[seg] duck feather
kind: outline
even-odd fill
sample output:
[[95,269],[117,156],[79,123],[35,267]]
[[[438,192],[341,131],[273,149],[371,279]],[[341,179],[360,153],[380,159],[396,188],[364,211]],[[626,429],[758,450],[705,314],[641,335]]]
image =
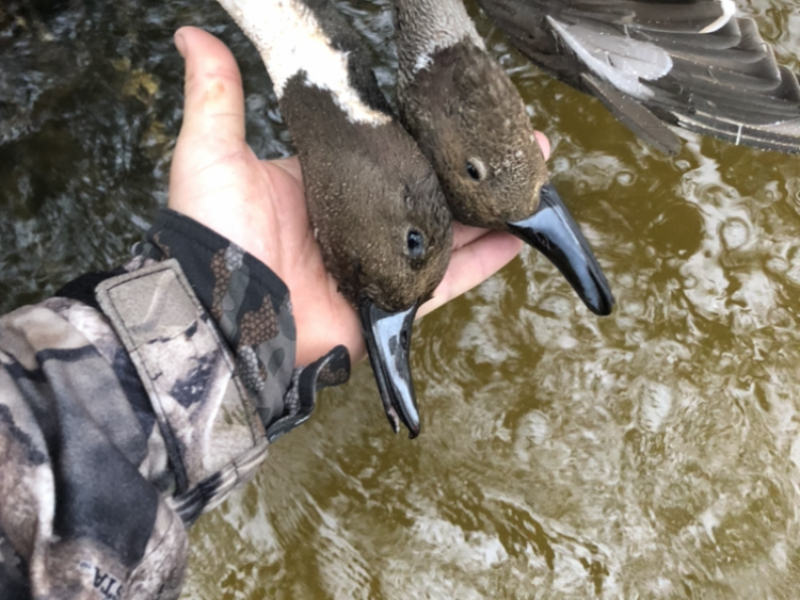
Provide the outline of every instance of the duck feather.
[[597,96],[612,113],[639,136],[666,152],[677,151],[666,125],[675,125],[735,143],[785,152],[800,152],[800,87],[797,74],[777,63],[772,48],[763,40],[753,19],[736,16],[733,0],[605,0],[479,0],[479,4],[516,47],[534,63],[582,91]]

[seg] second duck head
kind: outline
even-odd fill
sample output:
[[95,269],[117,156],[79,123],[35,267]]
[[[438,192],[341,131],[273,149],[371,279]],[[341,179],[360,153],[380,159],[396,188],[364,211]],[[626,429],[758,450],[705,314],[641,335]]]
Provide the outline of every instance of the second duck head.
[[547,168],[523,101],[500,65],[489,56],[460,0],[395,0],[396,34],[399,61],[398,98],[401,120],[434,166],[455,219],[472,226],[510,231],[543,253],[556,265],[590,310],[601,315],[609,314],[614,302],[608,283],[583,234],[550,182]]

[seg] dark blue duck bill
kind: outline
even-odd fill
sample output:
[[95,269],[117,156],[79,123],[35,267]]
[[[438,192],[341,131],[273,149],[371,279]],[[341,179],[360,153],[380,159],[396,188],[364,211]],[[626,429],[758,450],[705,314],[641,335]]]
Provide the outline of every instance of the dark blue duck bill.
[[557,267],[589,309],[597,315],[609,315],[615,301],[606,278],[581,230],[556,191],[552,184],[546,184],[541,189],[539,209],[531,216],[521,221],[508,223],[509,231],[544,254]]
[[387,312],[377,307],[369,300],[365,300],[360,304],[359,311],[363,334],[365,339],[370,360],[387,417],[395,432],[399,431],[400,421],[408,429],[410,438],[416,437],[420,431],[420,419],[416,401],[409,361],[410,342],[414,318],[418,308],[418,303],[405,310],[394,312]]

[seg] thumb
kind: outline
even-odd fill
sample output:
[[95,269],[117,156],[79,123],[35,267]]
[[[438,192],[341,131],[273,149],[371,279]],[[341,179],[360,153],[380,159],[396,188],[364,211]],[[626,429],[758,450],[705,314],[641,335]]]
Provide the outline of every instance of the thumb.
[[230,142],[244,141],[245,134],[244,113],[244,100],[241,75],[235,60],[229,49],[218,39],[205,31],[192,27],[183,27],[175,33],[175,45],[185,60],[185,93],[184,116],[178,142],[205,137]]

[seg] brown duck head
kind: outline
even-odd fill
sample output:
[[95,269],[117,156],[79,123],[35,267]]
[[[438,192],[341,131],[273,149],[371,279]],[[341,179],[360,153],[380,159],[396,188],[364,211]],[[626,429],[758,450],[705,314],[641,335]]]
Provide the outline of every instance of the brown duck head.
[[[395,120],[378,126],[348,123],[335,118],[336,110],[327,94],[315,90],[303,89],[295,95],[289,86],[284,111],[289,123],[298,123],[294,130],[304,174],[310,216],[327,268],[336,280],[343,295],[358,309],[370,358],[387,415],[396,432],[402,420],[413,438],[419,433],[420,423],[409,365],[409,347],[414,316],[420,304],[430,298],[447,269],[452,243],[451,216],[434,172],[410,137]],[[320,143],[318,119],[328,118],[326,129],[334,133],[335,147]],[[299,143],[307,135],[309,143]]]
[[[614,302],[608,283],[583,234],[549,181],[548,171],[522,99],[500,65],[489,56],[459,0],[396,0],[396,28],[399,60],[398,93],[401,120],[433,165],[438,175],[454,218],[469,225],[510,231],[543,253],[557,266],[589,308],[597,314],[608,314]],[[449,27],[441,40],[429,39]]]

